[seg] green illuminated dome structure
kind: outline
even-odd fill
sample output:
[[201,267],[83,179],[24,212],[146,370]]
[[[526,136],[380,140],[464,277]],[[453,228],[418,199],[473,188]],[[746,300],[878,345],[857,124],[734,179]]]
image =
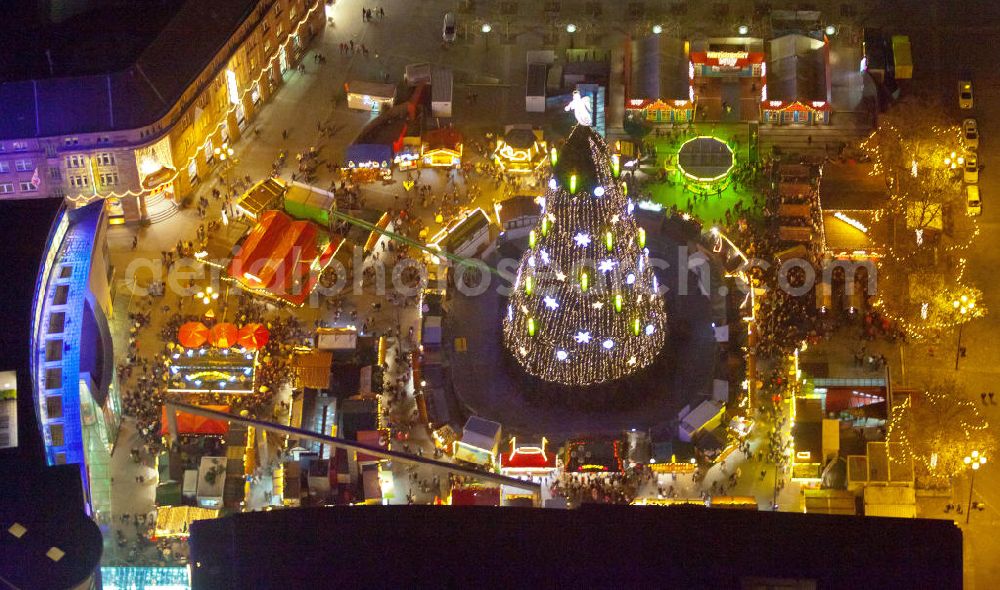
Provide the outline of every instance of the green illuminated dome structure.
[[505,344],[527,373],[546,381],[575,386],[595,385],[621,378],[653,363],[666,341],[666,310],[645,249],[645,234],[633,217],[633,208],[616,176],[605,141],[589,127],[578,125],[571,133],[561,152],[554,154],[553,172],[539,225],[530,233],[528,250],[522,256],[503,322]]

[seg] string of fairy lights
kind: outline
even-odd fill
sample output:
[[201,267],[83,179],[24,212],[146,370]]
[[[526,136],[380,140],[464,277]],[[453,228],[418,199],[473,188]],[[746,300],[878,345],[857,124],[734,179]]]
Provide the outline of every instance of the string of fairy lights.
[[[919,338],[954,327],[985,314],[985,307],[969,308],[966,313],[955,313],[952,304],[963,296],[974,301],[980,300],[976,288],[962,285],[968,259],[960,255],[971,247],[981,230],[975,217],[964,217],[960,234],[954,228],[950,233],[951,243],[932,243],[925,239],[928,233],[943,216],[946,203],[961,201],[961,184],[954,179],[956,168],[965,162],[959,155],[965,147],[961,129],[958,125],[933,125],[905,133],[888,117],[880,121],[879,125],[858,147],[871,158],[873,176],[886,176],[889,195],[888,203],[874,214],[875,221],[887,218],[891,214],[906,215],[908,230],[912,228],[912,239],[896,244],[887,241],[880,247],[879,280],[885,284],[900,284],[895,295],[880,294],[873,304],[884,316],[898,325],[911,337]],[[953,264],[940,273],[919,269],[939,266],[936,255],[946,255]],[[929,288],[913,278],[937,278],[938,287]],[[943,285],[946,273],[950,287]],[[911,216],[918,219],[911,227]]]
[[591,385],[620,378],[652,363],[666,341],[666,313],[657,280],[649,263],[644,230],[638,226],[632,212],[634,208],[619,180],[606,143],[588,127],[578,125],[568,138],[561,154],[553,152],[553,174],[540,220],[529,236],[529,247],[522,256],[503,324],[506,346],[528,373],[545,380],[570,385]]
[[936,391],[923,391],[915,401],[910,395],[892,409],[888,424],[887,441],[899,443],[904,457],[910,458],[923,474],[933,477],[949,478],[960,474],[964,469],[962,458],[970,449],[977,449],[981,452],[991,452],[995,446],[988,430],[988,421],[983,417],[975,403],[960,396]]

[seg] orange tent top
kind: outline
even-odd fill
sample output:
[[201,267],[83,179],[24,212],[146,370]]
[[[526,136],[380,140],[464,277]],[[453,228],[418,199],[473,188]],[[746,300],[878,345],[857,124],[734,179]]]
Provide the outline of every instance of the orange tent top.
[[252,323],[242,326],[239,330],[238,341],[240,345],[249,350],[256,350],[266,345],[269,340],[269,332],[267,328],[261,324],[257,323]]
[[208,328],[202,322],[188,322],[180,326],[178,333],[178,342],[182,345],[188,348],[195,348],[200,346],[207,341],[209,334]]
[[213,345],[219,348],[228,348],[236,344],[238,337],[238,331],[235,325],[227,322],[217,323],[211,330],[210,340]]
[[308,221],[293,219],[281,211],[271,210],[262,214],[258,222],[247,236],[238,252],[231,261],[228,268],[228,274],[253,289],[265,289],[273,294],[297,305],[301,305],[309,295],[314,287],[320,271],[328,265],[340,242],[333,240],[321,251],[318,226]]
[[[177,422],[178,434],[217,435],[225,435],[229,429],[229,421],[208,418],[191,414],[178,409],[177,416]],[[161,435],[168,434],[167,410],[165,405],[162,409],[161,430]],[[229,412],[231,406],[225,405],[203,405],[202,408],[223,412]]]

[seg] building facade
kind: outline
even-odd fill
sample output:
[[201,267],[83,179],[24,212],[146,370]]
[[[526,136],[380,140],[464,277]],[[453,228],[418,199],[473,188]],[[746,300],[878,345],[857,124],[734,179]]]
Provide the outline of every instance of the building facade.
[[321,0],[229,0],[208,3],[192,0],[185,4],[127,69],[107,74],[11,81],[0,84],[0,174],[0,198],[65,198],[75,207],[105,198],[111,223],[139,222],[179,203],[219,165],[214,150],[239,138],[261,107],[284,82],[312,38],[323,30],[326,20]]

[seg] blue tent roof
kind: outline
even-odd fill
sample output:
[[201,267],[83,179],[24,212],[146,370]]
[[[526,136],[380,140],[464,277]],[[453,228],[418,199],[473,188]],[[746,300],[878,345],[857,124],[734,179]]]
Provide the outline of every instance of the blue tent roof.
[[346,160],[350,162],[352,161],[356,163],[367,162],[385,162],[387,166],[392,163],[393,153],[391,146],[382,144],[351,144],[346,151]]

